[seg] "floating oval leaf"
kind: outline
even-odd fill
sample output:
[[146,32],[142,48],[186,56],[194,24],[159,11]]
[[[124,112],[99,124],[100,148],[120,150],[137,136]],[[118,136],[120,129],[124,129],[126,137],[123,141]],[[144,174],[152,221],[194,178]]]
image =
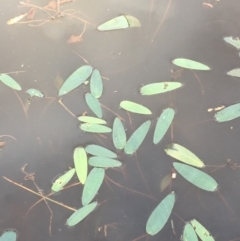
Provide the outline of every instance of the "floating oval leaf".
[[55,192],[59,192],[71,179],[75,173],[75,168],[71,169],[64,174],[58,178],[56,179],[51,188],[52,191]]
[[102,118],[102,111],[101,106],[98,100],[94,97],[93,97],[91,93],[87,93],[85,96],[86,103],[87,103],[89,107],[97,117]]
[[182,241],[198,241],[197,235],[196,234],[192,226],[188,223],[184,226],[182,238]]
[[92,144],[90,145],[89,145],[85,147],[85,151],[89,154],[96,156],[102,157],[113,158],[117,158],[117,155],[113,152],[106,148],[98,145]]
[[97,124],[93,124],[86,123],[82,124],[81,123],[80,128],[84,131],[94,133],[107,133],[112,132],[112,129],[106,126],[101,125]]
[[165,149],[166,154],[180,161],[188,164],[193,166],[202,168],[205,167],[204,163],[193,153],[184,147],[178,144],[174,143],[168,145]]
[[17,234],[15,230],[4,230],[1,236],[0,237],[0,241],[16,241],[17,239]]
[[126,143],[126,135],[123,125],[121,121],[118,117],[116,117],[113,124],[113,133],[112,131],[113,142],[116,149],[123,149],[125,147]]
[[217,112],[214,117],[217,122],[224,122],[232,120],[237,118],[240,117],[240,103],[238,103],[233,105],[232,105],[225,108]]
[[75,225],[81,221],[86,217],[96,208],[98,204],[97,202],[93,202],[93,203],[87,205],[74,212],[67,220],[66,223],[66,225],[70,226],[70,227]]
[[122,108],[126,110],[134,113],[143,114],[148,115],[153,113],[148,109],[148,108],[134,102],[128,101],[121,101],[120,106]]
[[91,76],[90,85],[90,91],[93,97],[97,98],[101,97],[103,90],[103,86],[102,79],[100,73],[97,69],[95,69],[92,74]]
[[141,86],[140,93],[143,95],[153,95],[163,93],[177,89],[183,86],[183,84],[179,82],[160,82],[158,83],[153,83],[146,85],[142,87]]
[[235,77],[240,77],[240,68],[237,68],[232,70],[228,72],[227,71],[227,75],[229,75]]
[[105,171],[103,168],[93,168],[89,174],[87,178],[86,182],[83,189],[82,198],[82,205],[84,206],[90,203],[97,193],[104,179]]
[[21,87],[13,78],[6,74],[0,74],[0,79],[4,84],[13,89],[17,90],[21,90]]
[[101,31],[106,31],[113,30],[124,29],[130,27],[140,27],[141,25],[139,21],[139,20],[132,16],[128,15],[123,15],[112,19],[104,23],[99,26],[98,25],[98,30]]
[[93,124],[106,124],[106,121],[102,119],[94,117],[88,116],[82,116],[78,117],[78,119],[79,121],[88,123]]
[[225,37],[223,38],[225,42],[226,42],[233,46],[239,50],[240,48],[240,42],[239,38],[235,38],[235,39],[231,36],[229,37]]
[[173,60],[172,63],[180,67],[189,69],[200,70],[209,70],[211,69],[207,66],[203,64],[189,59],[181,58],[177,58]]
[[174,109],[170,108],[164,109],[158,120],[156,125],[153,138],[153,142],[154,144],[158,144],[166,133],[172,122],[174,117],[175,113]]
[[118,167],[122,166],[122,163],[119,161],[114,159],[103,157],[90,157],[88,161],[88,164],[95,167],[109,168],[112,167]]
[[79,68],[69,76],[65,82],[64,82],[59,91],[58,96],[62,96],[62,95],[66,94],[79,86],[91,75],[92,71],[92,67],[88,65],[85,65]]
[[88,169],[87,156],[85,151],[83,147],[77,147],[79,148],[75,148],[73,157],[74,161],[75,169],[76,169],[76,173],[80,182],[83,184],[85,183],[87,177]]
[[41,92],[39,90],[33,89],[29,89],[25,92],[27,93],[31,96],[29,97],[33,97],[34,96],[42,98],[46,96]]
[[194,185],[204,190],[213,192],[217,190],[218,185],[217,183],[212,177],[205,173],[193,167],[180,163],[178,163],[174,162],[173,165],[174,167],[183,177]]
[[169,174],[165,176],[162,180],[160,184],[160,190],[161,192],[165,190],[171,183],[172,179],[171,174]]
[[172,192],[164,198],[154,210],[148,219],[146,226],[146,232],[150,235],[155,235],[163,228],[170,216],[175,202],[176,197],[174,192]]
[[146,136],[151,124],[151,121],[149,120],[145,122],[140,126],[138,128],[131,136],[127,142],[125,146],[124,151],[127,154],[133,154],[139,147],[142,143],[144,139]]
[[208,230],[201,224],[195,219],[191,220],[190,222],[193,227],[195,231],[202,241],[215,241],[214,239]]

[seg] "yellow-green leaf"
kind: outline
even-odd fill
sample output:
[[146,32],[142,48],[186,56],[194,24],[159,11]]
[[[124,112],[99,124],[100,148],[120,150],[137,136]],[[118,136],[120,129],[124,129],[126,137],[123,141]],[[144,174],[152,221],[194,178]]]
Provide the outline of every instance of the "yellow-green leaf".
[[97,98],[101,97],[103,91],[103,87],[102,78],[99,71],[96,69],[95,69],[92,74],[91,76],[90,85],[90,91],[93,97]]
[[155,235],[164,227],[170,216],[175,202],[176,197],[174,192],[172,192],[164,198],[154,210],[148,219],[146,226],[146,232],[150,235]]
[[88,162],[90,166],[99,167],[105,168],[118,167],[122,166],[122,163],[119,161],[114,159],[103,157],[90,157],[88,161]]
[[116,117],[113,124],[113,130],[112,132],[113,142],[116,149],[123,149],[125,147],[126,143],[126,135],[123,125],[121,121],[118,117]]
[[6,85],[11,88],[15,90],[21,90],[21,87],[13,78],[6,74],[0,74],[0,80]]
[[217,183],[212,177],[205,173],[191,166],[185,165],[186,164],[178,163],[174,162],[173,165],[177,172],[183,176],[183,177],[194,185],[204,190],[213,192],[217,190],[218,185]]
[[240,68],[237,68],[232,70],[228,72],[227,71],[227,75],[235,77],[240,77]]
[[240,48],[240,42],[239,38],[234,38],[231,36],[227,37],[225,37],[223,38],[225,42],[226,42],[233,46],[237,49],[239,50]]
[[112,132],[112,129],[106,126],[101,125],[97,124],[93,124],[85,123],[80,125],[81,130],[86,131],[84,132],[99,133],[107,133]]
[[86,80],[87,80],[90,75],[91,75],[92,71],[92,67],[88,65],[85,65],[79,68],[70,75],[66,80],[61,87],[59,91],[58,96],[61,96],[66,94],[73,90],[79,86]]
[[34,96],[42,98],[45,97],[45,94],[38,90],[34,89],[29,89],[25,92],[27,93],[31,96],[29,97],[33,97]]
[[165,150],[166,154],[180,161],[193,166],[201,168],[205,167],[204,163],[193,153],[184,147],[178,144],[174,143],[171,144],[166,146]]
[[128,101],[121,101],[120,106],[122,108],[126,110],[134,113],[143,114],[147,115],[152,114],[151,110],[150,110],[146,107],[134,102]]
[[165,190],[171,183],[172,179],[171,174],[167,174],[161,181],[160,186],[160,190],[161,192]]
[[172,63],[180,67],[188,69],[201,70],[210,70],[210,68],[206,65],[189,59],[181,58],[177,58],[173,60]]
[[82,198],[82,205],[84,206],[90,203],[97,193],[104,179],[105,171],[103,168],[93,168],[90,172],[88,176],[85,184],[83,189]]
[[74,161],[74,162],[76,173],[80,182],[83,184],[85,183],[87,176],[88,171],[88,167],[87,156],[84,148],[82,147],[78,147],[76,148],[75,148],[73,157]]
[[93,202],[93,203],[87,205],[74,212],[71,216],[67,219],[66,224],[67,225],[71,227],[74,226],[81,221],[86,217],[96,208],[98,204],[97,202]]
[[183,86],[183,84],[179,82],[160,82],[158,83],[154,83],[148,84],[140,88],[140,93],[143,95],[152,95],[159,94],[174,90],[179,88]]
[[108,123],[104,120],[99,118],[88,116],[79,116],[78,119],[79,121],[91,124],[105,124]]
[[51,188],[53,192],[59,192],[71,179],[75,173],[75,168],[71,169],[65,173],[55,180]]

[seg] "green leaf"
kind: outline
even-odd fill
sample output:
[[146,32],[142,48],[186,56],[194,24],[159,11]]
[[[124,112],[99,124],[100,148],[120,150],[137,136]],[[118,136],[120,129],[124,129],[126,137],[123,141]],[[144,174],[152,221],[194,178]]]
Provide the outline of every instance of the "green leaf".
[[133,154],[139,147],[142,143],[144,139],[146,136],[151,124],[151,122],[152,121],[148,120],[138,127],[135,131],[131,136],[127,142],[125,146],[124,151],[127,154]]
[[13,78],[6,74],[0,74],[0,80],[6,85],[11,88],[15,90],[21,90],[21,87]]
[[116,149],[123,149],[125,147],[126,143],[126,135],[123,125],[121,121],[118,117],[116,117],[113,124],[113,130],[112,135],[113,139],[113,143]]
[[120,106],[122,108],[126,110],[134,113],[143,114],[147,115],[152,114],[151,110],[148,109],[148,108],[134,102],[128,101],[121,101]]
[[75,168],[74,168],[72,169],[71,169],[61,176],[55,180],[51,188],[52,191],[55,192],[59,192],[71,179],[75,173]]
[[98,30],[101,31],[106,31],[113,30],[124,29],[130,27],[140,27],[141,25],[139,21],[139,20],[132,16],[128,15],[123,15],[112,19],[104,23],[99,26],[98,25]]
[[90,75],[91,75],[92,71],[92,67],[88,65],[85,65],[79,68],[71,74],[63,84],[60,89],[58,95],[59,96],[65,95],[66,94],[78,87],[86,80],[87,80]]
[[175,113],[174,109],[170,108],[165,108],[167,109],[164,109],[157,122],[155,129],[153,138],[153,142],[154,144],[158,144],[166,133],[172,122],[174,117]]
[[177,89],[183,86],[183,84],[179,82],[160,82],[158,83],[153,83],[146,85],[142,87],[141,86],[140,93],[143,95],[153,95],[163,93]]
[[87,178],[86,182],[83,189],[82,198],[82,205],[84,206],[90,203],[97,193],[104,179],[105,171],[103,168],[93,168],[89,174]]
[[162,180],[160,184],[160,191],[162,192],[163,191],[170,185],[172,180],[171,173],[167,175],[162,179]]
[[91,76],[90,85],[90,91],[93,97],[97,98],[101,97],[103,90],[103,86],[102,79],[100,73],[97,69],[95,69],[92,74]]
[[112,132],[112,129],[106,126],[101,125],[97,124],[93,124],[85,123],[83,124],[81,124],[80,127],[83,131],[87,132],[96,133],[107,133]]
[[174,143],[171,144],[166,146],[165,150],[166,154],[180,161],[193,166],[201,168],[205,167],[204,163],[193,153],[184,147],[178,144]]
[[181,58],[177,58],[173,60],[172,63],[180,67],[188,69],[201,70],[209,70],[211,69],[207,66],[203,64],[192,60]]
[[185,225],[183,230],[182,241],[198,241],[197,235],[196,234],[192,226],[188,223],[185,224],[187,225]]
[[76,173],[80,182],[83,184],[85,183],[87,176],[88,171],[88,167],[87,156],[85,151],[83,147],[79,147],[75,148],[73,157],[74,161],[75,169],[76,169]]
[[114,159],[103,157],[90,157],[88,161],[88,163],[90,166],[106,168],[114,167],[118,167],[122,166],[122,163],[119,161]]
[[193,227],[195,231],[202,241],[215,241],[214,239],[208,230],[201,224],[195,219],[191,220],[190,222]]
[[67,225],[71,227],[75,225],[81,221],[86,217],[96,208],[98,204],[97,202],[93,202],[93,203],[87,205],[74,212],[71,216],[67,219],[66,224]]
[[87,103],[89,107],[98,118],[102,118],[102,111],[101,106],[98,100],[99,99],[97,99],[94,97],[93,96],[91,93],[87,93],[85,96],[86,103]]
[[229,37],[225,37],[223,38],[225,42],[226,42],[233,46],[237,49],[239,50],[240,48],[240,42],[239,38],[235,38],[235,39],[231,36]]
[[41,92],[39,90],[33,89],[29,89],[25,92],[27,93],[31,96],[29,97],[33,97],[34,96],[42,98],[46,96]]
[[84,122],[91,124],[105,124],[108,123],[104,120],[99,118],[88,116],[79,116],[78,119],[79,121]]
[[4,230],[1,236],[0,237],[0,241],[16,241],[17,239],[17,234],[15,230]]
[[224,122],[232,120],[237,118],[240,117],[240,103],[238,103],[233,105],[232,105],[225,108],[217,112],[214,117],[217,122]]
[[237,68],[232,70],[228,72],[227,71],[227,75],[235,77],[240,77],[240,68]]
[[165,225],[171,214],[175,201],[176,197],[174,192],[172,192],[164,198],[154,210],[148,219],[146,226],[146,232],[150,235],[156,235]]
[[194,185],[204,190],[213,192],[217,190],[218,185],[217,183],[212,177],[205,173],[193,167],[183,164],[174,162],[173,165],[174,167],[183,177]]
[[92,144],[90,145],[89,145],[85,147],[85,151],[89,154],[96,156],[111,158],[117,158],[117,155],[113,152],[106,148],[98,145]]

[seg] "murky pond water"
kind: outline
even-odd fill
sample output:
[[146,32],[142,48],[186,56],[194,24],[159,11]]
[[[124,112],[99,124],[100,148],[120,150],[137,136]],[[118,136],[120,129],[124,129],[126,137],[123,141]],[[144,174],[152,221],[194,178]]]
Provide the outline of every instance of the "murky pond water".
[[[240,88],[239,79],[226,75],[227,71],[239,67],[239,54],[237,49],[225,43],[223,38],[227,36],[240,37],[239,28],[239,4],[235,1],[214,0],[204,1],[175,0],[152,1],[60,1],[59,11],[65,15],[58,18],[56,1],[38,0],[21,1],[1,1],[1,45],[0,50],[1,62],[0,73],[7,73],[21,85],[23,91],[15,91],[1,83],[0,88],[0,140],[5,142],[0,153],[0,173],[2,177],[0,197],[0,230],[13,229],[17,231],[18,241],[54,241],[69,240],[94,241],[180,240],[185,223],[195,218],[210,231],[215,240],[223,241],[240,240],[239,149],[239,119],[224,123],[214,122],[214,111],[208,112],[209,108],[231,105],[238,102]],[[73,211],[82,207],[81,198],[83,185],[76,185],[33,205],[43,197],[40,196],[50,194],[53,180],[73,166],[73,149],[95,143],[118,153],[118,159],[124,164],[119,168],[107,168],[104,181],[95,199],[100,204],[88,217],[74,227],[69,228],[64,224]],[[122,117],[128,138],[144,121],[151,120],[151,127],[144,141],[135,154],[129,155],[115,149],[111,134],[97,135],[80,131],[78,117],[84,113],[94,116],[85,101],[85,95],[89,90],[89,85],[82,85],[62,97],[58,97],[59,88],[69,75],[86,63],[98,69],[103,77],[103,94],[99,100],[102,105],[103,117],[109,127],[113,125],[114,118],[118,115]],[[179,174],[164,191],[160,192],[160,184],[163,178],[172,172],[174,159],[166,155],[164,148],[171,143],[178,143],[190,150],[203,160],[206,166],[203,170],[215,179],[219,185],[217,192],[206,192],[189,183]],[[176,202],[169,219],[161,231],[154,236],[146,235],[146,223],[153,210],[172,190],[176,193]],[[152,138],[157,119],[165,107],[173,107],[177,112],[169,130],[159,144],[153,145]],[[141,23],[141,27],[113,31],[99,32],[97,26],[108,20],[124,14],[135,16]],[[150,96],[141,96],[138,90],[145,84],[164,81],[179,81],[185,86],[172,92]],[[210,66],[211,71],[195,71],[179,68],[170,62],[176,58],[185,58],[195,60]],[[123,100],[130,100],[150,108],[153,114],[148,116],[131,113],[119,108],[119,103]],[[29,96],[25,91],[31,88],[39,90],[45,94],[44,98],[33,97],[29,102]],[[31,11],[15,24],[7,25],[8,20]],[[79,182],[76,175],[70,184]]]

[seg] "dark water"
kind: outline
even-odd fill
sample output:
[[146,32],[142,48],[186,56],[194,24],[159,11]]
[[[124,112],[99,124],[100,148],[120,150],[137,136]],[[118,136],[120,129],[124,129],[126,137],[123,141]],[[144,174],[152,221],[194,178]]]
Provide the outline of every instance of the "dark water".
[[[123,117],[128,136],[142,123],[149,118],[131,114],[132,125],[125,111],[119,109],[119,102],[126,99],[137,102],[149,107],[153,113],[150,117],[152,124],[149,133],[135,156],[128,156],[119,151],[119,158],[124,164],[120,172],[114,169],[107,169],[105,180],[96,198],[101,205],[86,219],[71,229],[65,226],[66,220],[73,212],[54,203],[48,202],[53,213],[52,226],[52,236],[49,235],[49,224],[50,212],[44,202],[39,203],[26,216],[27,210],[41,198],[5,180],[1,179],[0,206],[0,229],[12,228],[18,230],[18,241],[79,240],[89,241],[172,240],[179,240],[185,222],[196,217],[212,234],[217,241],[240,240],[240,189],[238,184],[240,180],[239,169],[233,170],[229,167],[217,169],[208,166],[205,170],[219,183],[219,190],[225,201],[221,199],[219,193],[210,193],[199,190],[178,175],[170,188],[176,192],[177,199],[172,215],[163,230],[154,237],[144,236],[146,222],[152,210],[171,190],[160,191],[160,182],[172,169],[172,159],[165,155],[164,147],[171,142],[177,142],[196,153],[209,166],[224,166],[229,158],[235,163],[239,163],[239,140],[240,127],[238,119],[225,124],[218,124],[213,121],[213,113],[208,113],[206,109],[239,102],[240,80],[226,76],[226,72],[239,66],[240,59],[237,50],[223,42],[223,36],[240,36],[239,25],[239,2],[232,0],[208,1],[214,8],[205,8],[202,1],[177,0],[149,1],[76,1],[62,6],[61,10],[74,9],[82,12],[86,16],[78,15],[93,24],[87,24],[82,43],[67,44],[70,35],[79,35],[85,26],[79,19],[65,17],[35,27],[24,24],[6,25],[8,20],[28,11],[29,7],[23,7],[15,0],[1,2],[1,45],[0,49],[1,63],[0,72],[5,73],[17,71],[25,71],[11,75],[22,87],[23,91],[16,93],[1,83],[0,90],[0,104],[1,116],[0,135],[5,144],[1,151],[0,174],[37,192],[36,188],[31,180],[25,181],[21,168],[27,163],[26,172],[35,173],[35,181],[44,194],[50,193],[52,179],[67,170],[69,166],[73,166],[73,151],[75,147],[91,144],[102,144],[91,134],[83,133],[79,128],[79,121],[68,112],[58,103],[56,77],[65,79],[76,69],[86,63],[74,52],[79,54],[108,79],[104,79],[104,93],[100,100],[102,104]],[[184,87],[174,92],[148,97],[144,97],[139,94],[139,89],[143,84],[174,79],[171,74],[179,69],[171,64],[171,60],[178,57],[193,59],[206,64],[213,69],[208,72],[195,72],[184,70],[176,80],[184,83]],[[170,129],[158,146],[152,145],[152,136],[157,118],[164,108],[170,106],[178,110],[173,124],[172,135]],[[142,27],[109,32],[97,32],[96,27],[103,22],[121,14],[131,14],[140,20]],[[88,86],[83,85],[62,98],[62,102],[76,117],[86,111],[92,115],[85,102],[84,95],[88,90]],[[63,191],[52,198],[74,208],[80,208],[82,187],[78,185]],[[34,98],[28,104],[28,95],[24,92],[30,88],[38,89],[46,93],[47,99]],[[110,135],[104,135],[108,138],[98,137],[108,149],[115,150]],[[104,117],[110,127],[116,115],[104,108]],[[35,19],[49,19],[43,11],[37,10]],[[33,0],[29,2],[41,7],[47,5],[48,1]],[[170,219],[174,223],[175,235],[172,230]],[[24,111],[23,105],[28,106],[28,111]]]

